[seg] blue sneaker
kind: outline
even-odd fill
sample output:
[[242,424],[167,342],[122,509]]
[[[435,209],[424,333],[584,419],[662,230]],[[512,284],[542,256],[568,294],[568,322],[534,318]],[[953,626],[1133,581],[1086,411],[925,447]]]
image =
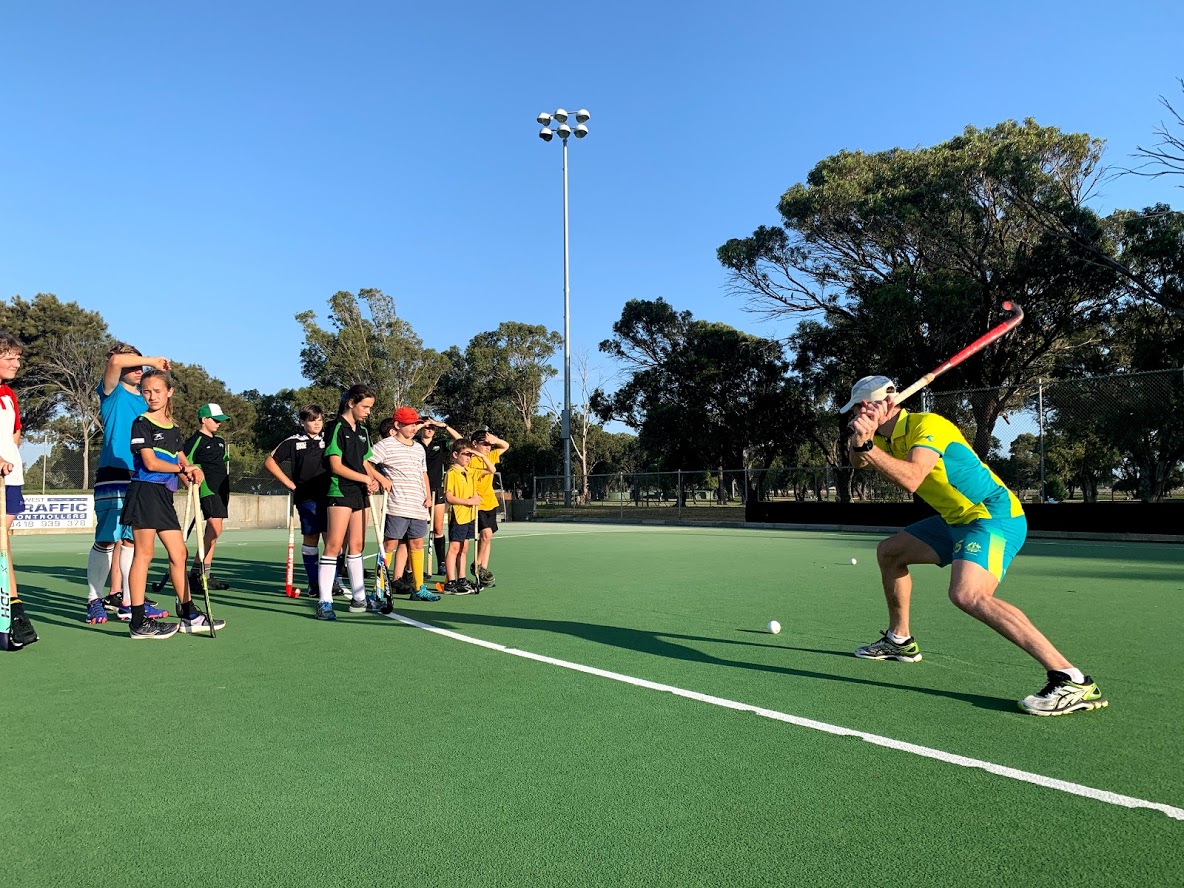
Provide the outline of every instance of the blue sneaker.
[[[144,614],[146,619],[160,620],[169,617],[169,611],[162,609],[156,607],[146,599],[144,606]],[[131,607],[120,605],[117,611],[118,619],[126,622],[131,620]]]
[[332,602],[324,602],[318,601],[316,607],[316,620],[333,621],[336,617],[333,607]]
[[419,601],[435,602],[440,600],[440,595],[429,590],[426,584],[410,595],[410,600]]
[[[108,613],[117,614],[120,607],[123,606],[122,597],[122,593],[112,593],[99,600],[103,603],[104,608]],[[145,605],[150,605],[154,607],[157,605],[156,600],[145,597]]]
[[[102,624],[106,622],[108,618],[102,600],[97,599],[88,600],[87,605],[86,623],[91,624]],[[130,612],[128,618],[130,620]]]

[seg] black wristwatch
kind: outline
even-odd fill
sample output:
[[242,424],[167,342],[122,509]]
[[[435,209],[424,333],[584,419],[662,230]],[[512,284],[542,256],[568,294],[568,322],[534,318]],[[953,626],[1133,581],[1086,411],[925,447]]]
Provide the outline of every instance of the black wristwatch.
[[852,452],[868,452],[872,450],[874,446],[874,439],[868,439],[864,444],[856,446],[852,444]]

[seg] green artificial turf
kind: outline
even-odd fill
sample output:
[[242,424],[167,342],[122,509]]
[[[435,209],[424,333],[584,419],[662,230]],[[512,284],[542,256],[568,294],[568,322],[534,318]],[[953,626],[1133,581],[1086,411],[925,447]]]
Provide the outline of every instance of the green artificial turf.
[[[231,532],[220,546],[217,572],[235,587],[215,596],[215,613],[229,623],[219,636],[132,643],[122,623],[82,624],[87,537],[16,538],[16,574],[43,641],[18,654],[0,655],[1,738],[10,752],[0,770],[7,885],[219,885],[849,885],[868,881],[913,884],[1173,884],[1184,869],[1184,823],[1158,812],[1125,808],[464,643],[374,615],[340,613],[332,625],[313,620],[311,603],[282,596],[285,536],[278,532]],[[1170,546],[1030,541],[1002,588],[1069,657],[1098,680],[1112,707],[1099,712],[1043,720],[1018,713],[1014,700],[1041,687],[1044,675],[1024,654],[955,609],[945,598],[946,570],[916,571],[913,628],[926,658],[916,665],[856,660],[850,649],[875,638],[885,620],[871,536],[730,529],[518,524],[499,532],[492,561],[498,588],[433,604],[399,601],[398,613],[477,639],[1157,802],[1184,806],[1184,771],[1179,733],[1182,681],[1172,653],[1183,629],[1184,553]],[[785,627],[778,637],[763,631],[770,618]]]

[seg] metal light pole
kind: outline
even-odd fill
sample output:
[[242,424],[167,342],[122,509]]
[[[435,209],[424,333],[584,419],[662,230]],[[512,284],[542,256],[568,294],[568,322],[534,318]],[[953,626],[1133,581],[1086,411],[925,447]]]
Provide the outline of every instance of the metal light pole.
[[[569,137],[574,134],[577,139],[585,138],[589,133],[586,123],[591,117],[586,109],[579,109],[575,114],[577,125],[573,128],[566,123],[570,114],[560,107],[554,114],[540,113],[536,119],[542,126],[538,137],[549,143],[556,134],[560,137],[562,145],[563,199],[563,254],[564,298],[563,321],[564,373],[564,405],[561,420],[561,436],[564,446],[564,507],[570,507],[572,503],[571,439],[571,384],[570,361],[570,298],[567,146]],[[550,128],[552,123],[556,124],[555,129]]]

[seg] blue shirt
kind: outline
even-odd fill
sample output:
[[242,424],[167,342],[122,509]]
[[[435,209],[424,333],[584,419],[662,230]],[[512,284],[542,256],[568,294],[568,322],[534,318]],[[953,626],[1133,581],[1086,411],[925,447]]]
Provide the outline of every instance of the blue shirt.
[[103,380],[97,385],[104,436],[98,467],[123,469],[130,473],[134,469],[133,455],[130,442],[132,425],[136,418],[148,410],[147,404],[141,393],[128,391],[121,381],[110,394],[105,394]]

